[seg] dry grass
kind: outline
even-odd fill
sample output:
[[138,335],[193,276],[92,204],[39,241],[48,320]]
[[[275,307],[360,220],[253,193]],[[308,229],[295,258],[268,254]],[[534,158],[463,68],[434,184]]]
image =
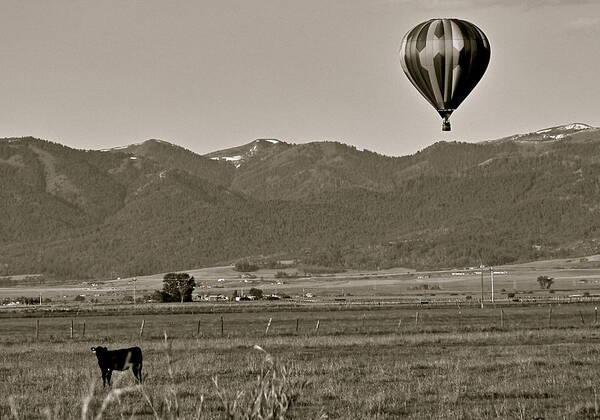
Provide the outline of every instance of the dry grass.
[[[0,418],[98,419],[127,418],[174,419],[342,418],[346,419],[423,418],[451,419],[460,418],[600,418],[598,403],[598,364],[600,332],[596,327],[589,307],[562,307],[553,309],[553,327],[547,328],[547,307],[535,307],[507,310],[504,328],[498,327],[497,310],[473,312],[463,309],[459,320],[454,309],[431,309],[422,314],[421,324],[414,325],[414,311],[376,311],[367,313],[364,325],[362,311],[288,314],[285,327],[274,322],[285,318],[267,314],[245,314],[247,320],[229,324],[229,337],[220,337],[218,332],[195,338],[185,315],[163,316],[162,323],[147,320],[148,336],[136,343],[137,324],[130,330],[126,327],[128,318],[108,317],[88,330],[91,337],[72,340],[47,332],[37,343],[19,327],[20,319],[3,319],[4,325],[22,334],[9,336],[3,331],[0,353]],[[115,373],[113,390],[102,390],[99,369],[89,348],[102,342],[117,347],[138,344],[144,349],[145,385],[137,386],[130,372]],[[293,332],[296,316],[305,316],[307,326],[313,326],[313,320],[320,319],[323,325],[317,335],[308,327],[297,336]],[[159,326],[171,326],[175,339],[167,338],[158,331]],[[264,318],[275,319],[269,336],[264,336]],[[586,325],[580,322],[579,309],[585,315]],[[396,332],[398,317],[405,321]],[[253,348],[256,343],[270,354]],[[30,326],[31,318],[23,321]]]
[[[15,419],[39,417],[40,415],[48,419],[77,418],[84,420],[98,420],[114,418],[132,418],[145,417],[164,420],[189,419],[208,419],[216,416],[236,420],[283,420],[308,382],[294,379],[288,368],[258,345],[254,345],[254,350],[260,352],[263,361],[253,360],[253,364],[248,368],[256,374],[255,379],[237,389],[226,389],[219,385],[218,374],[212,377],[214,401],[212,407],[204,407],[204,394],[190,392],[189,387],[184,385],[183,379],[189,372],[182,372],[180,366],[187,366],[177,356],[172,344],[165,332],[162,353],[164,359],[163,368],[167,375],[152,384],[133,384],[125,374],[118,375],[113,387],[105,389],[99,388],[99,381],[89,376],[77,378],[79,383],[87,383],[87,387],[80,390],[78,402],[77,393],[69,395],[53,395],[55,403],[53,408],[49,398],[45,401],[47,405],[43,407],[43,400],[29,401],[26,395],[8,395],[7,402],[9,412],[0,409],[0,415],[10,415]],[[31,395],[33,389],[29,389],[27,394]]]

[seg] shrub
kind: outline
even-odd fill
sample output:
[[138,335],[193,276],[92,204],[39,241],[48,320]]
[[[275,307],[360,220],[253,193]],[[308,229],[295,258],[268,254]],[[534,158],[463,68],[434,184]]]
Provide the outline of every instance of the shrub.
[[[39,297],[30,297],[20,296],[22,297],[4,298],[0,303],[3,305],[5,305],[13,303],[17,303],[24,305],[35,305],[39,304]],[[50,300],[45,298],[44,302],[49,302]]]
[[253,296],[258,299],[261,299],[263,296],[263,292],[261,289],[255,288],[251,288],[248,293],[249,296]]
[[540,288],[545,289],[550,289],[551,286],[554,282],[553,278],[543,275],[537,278],[537,281],[540,286]]
[[278,260],[266,260],[268,261],[264,261],[261,265],[262,267],[270,269],[274,269],[289,268],[295,265],[296,264],[283,264]]
[[235,270],[239,272],[251,272],[256,271],[259,269],[258,265],[250,263],[251,262],[245,261],[241,261],[243,262],[237,262],[235,265]]
[[437,284],[430,285],[426,283],[418,285],[409,288],[409,290],[441,290],[441,287]]
[[144,298],[145,301],[163,302],[167,301],[161,290],[156,290],[150,294],[146,295]]

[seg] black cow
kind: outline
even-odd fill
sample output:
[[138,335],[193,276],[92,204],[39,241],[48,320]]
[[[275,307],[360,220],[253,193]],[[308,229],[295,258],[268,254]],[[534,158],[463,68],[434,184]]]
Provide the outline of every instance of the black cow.
[[132,347],[124,349],[113,350],[109,350],[105,347],[98,347],[91,347],[91,351],[95,353],[97,357],[99,366],[102,374],[103,386],[105,386],[107,382],[110,387],[111,376],[113,370],[123,371],[131,367],[134,375],[137,380],[142,384],[142,350],[138,347]]

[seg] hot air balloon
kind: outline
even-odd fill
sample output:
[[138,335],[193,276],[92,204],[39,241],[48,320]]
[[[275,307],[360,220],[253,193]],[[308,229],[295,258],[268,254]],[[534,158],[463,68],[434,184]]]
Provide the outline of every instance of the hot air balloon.
[[486,35],[475,25],[466,21],[457,19],[432,19],[418,25],[409,31],[403,38],[399,54],[402,67],[405,73],[414,86],[437,111],[443,119],[442,126],[442,131],[450,131],[450,116],[469,94],[481,79],[488,65],[490,57],[490,46]]

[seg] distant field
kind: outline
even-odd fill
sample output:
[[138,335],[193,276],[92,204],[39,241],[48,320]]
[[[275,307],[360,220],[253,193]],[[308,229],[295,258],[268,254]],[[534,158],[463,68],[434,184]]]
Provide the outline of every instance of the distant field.
[[[406,268],[372,271],[350,270],[332,275],[300,276],[296,278],[279,279],[275,277],[278,271],[284,271],[290,274],[298,273],[296,268],[277,269],[262,269],[251,274],[255,278],[245,278],[231,266],[184,270],[195,277],[197,285],[194,293],[198,295],[231,295],[235,289],[242,295],[252,287],[260,288],[267,294],[286,294],[296,298],[307,293],[312,293],[317,301],[343,297],[347,299],[409,297],[415,300],[437,298],[447,298],[463,300],[470,296],[477,299],[481,296],[481,269],[469,268],[418,272]],[[493,267],[495,299],[505,299],[514,292],[517,296],[535,296],[544,297],[593,294],[600,295],[600,255],[579,258],[540,261],[523,264]],[[50,298],[54,302],[69,303],[78,295],[83,295],[87,301],[92,299],[107,303],[121,303],[125,298],[133,296],[134,284],[131,278],[100,281],[89,281],[58,285],[20,285],[16,287],[0,287],[0,298],[19,296],[41,297]],[[135,283],[137,298],[141,299],[149,293],[162,287],[162,274],[138,277]],[[550,291],[541,290],[536,280],[541,274],[555,279]],[[491,297],[491,278],[489,269],[484,269],[484,299],[488,301]]]
[[[0,312],[0,418],[81,418],[82,401],[89,396],[87,419],[97,415],[108,390],[102,390],[99,369],[89,347],[102,344],[112,347],[139,345],[144,349],[146,381],[143,390],[152,403],[151,407],[141,389],[134,388],[108,404],[101,418],[224,418],[224,411],[211,378],[217,375],[220,386],[232,399],[238,389],[249,391],[264,365],[264,355],[251,347],[258,343],[287,367],[293,383],[309,381],[288,413],[288,418],[380,419],[385,418],[475,418],[595,418],[600,415],[598,404],[600,337],[594,304],[501,306],[408,307],[371,305],[361,308],[354,306],[309,307],[280,310],[274,307],[248,312],[220,313],[217,305],[214,313],[129,313],[129,307],[102,313]],[[132,373],[114,374],[115,389],[134,386]],[[173,346],[170,352],[164,348],[164,332]],[[39,319],[39,338],[35,338],[35,321]],[[139,334],[142,319],[145,324],[142,338]],[[70,338],[71,320],[74,327],[74,338]],[[196,305],[187,307],[187,311],[198,310]],[[264,334],[270,318],[269,335]]]

